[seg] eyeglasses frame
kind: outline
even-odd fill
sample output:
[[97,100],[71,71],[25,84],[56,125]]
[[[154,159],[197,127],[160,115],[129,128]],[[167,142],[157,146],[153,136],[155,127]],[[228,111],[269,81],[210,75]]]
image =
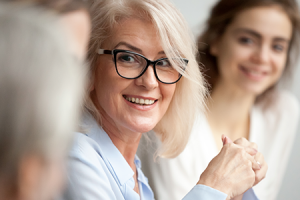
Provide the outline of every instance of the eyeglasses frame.
[[[112,50],[98,49],[97,53],[100,55],[105,54],[112,55],[114,59],[115,67],[117,74],[121,77],[127,79],[136,79],[142,76],[146,71],[150,65],[152,65],[156,79],[160,82],[166,84],[172,84],[176,83],[181,79],[182,75],[182,74],[179,73],[179,76],[177,80],[173,82],[164,82],[160,80],[157,74],[156,69],[156,63],[163,60],[170,60],[167,58],[161,58],[154,61],[151,61],[141,54],[127,50],[116,49]],[[146,66],[143,70],[137,77],[131,78],[125,77],[121,75],[118,71],[117,66],[116,55],[120,52],[122,52],[134,54],[139,56],[143,58],[147,61],[147,65]],[[183,58],[179,58],[182,59],[186,64],[187,66],[188,62],[188,59]],[[183,70],[185,70],[184,68]]]

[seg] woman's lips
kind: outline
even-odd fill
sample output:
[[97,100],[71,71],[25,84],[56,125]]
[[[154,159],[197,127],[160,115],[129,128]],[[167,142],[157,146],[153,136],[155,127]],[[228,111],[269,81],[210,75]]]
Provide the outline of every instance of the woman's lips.
[[134,103],[142,105],[150,105],[154,104],[155,100],[148,99],[144,98],[138,98],[130,97],[126,97],[126,100],[131,102]]
[[123,95],[124,98],[127,104],[136,109],[144,111],[149,110],[150,110],[155,107],[157,100],[157,99],[147,97],[143,97],[131,96]]
[[264,78],[266,77],[267,73],[267,72],[259,70],[255,70],[255,69],[248,68],[241,66],[239,68],[243,73],[244,74],[250,79],[256,81],[260,81]]

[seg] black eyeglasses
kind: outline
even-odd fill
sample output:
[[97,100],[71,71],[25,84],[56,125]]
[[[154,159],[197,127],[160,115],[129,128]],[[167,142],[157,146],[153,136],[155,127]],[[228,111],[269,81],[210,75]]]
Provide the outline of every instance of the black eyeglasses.
[[[153,65],[154,74],[159,81],[166,84],[173,84],[179,81],[182,76],[182,74],[177,71],[172,65],[168,58],[163,58],[153,61],[150,60],[140,54],[126,50],[121,50],[117,49],[113,50],[108,50],[100,49],[96,52],[99,54],[108,54],[112,55],[115,65],[116,70],[119,76],[128,79],[135,79],[141,77],[145,72],[149,66],[149,65]],[[174,58],[172,61],[177,64],[181,67],[182,71],[184,71],[188,63],[188,60],[183,58]]]

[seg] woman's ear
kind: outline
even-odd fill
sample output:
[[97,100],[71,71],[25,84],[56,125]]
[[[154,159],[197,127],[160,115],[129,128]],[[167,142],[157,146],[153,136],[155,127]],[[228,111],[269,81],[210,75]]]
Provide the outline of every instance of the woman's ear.
[[99,66],[99,61],[98,57],[94,65],[97,65],[92,67],[93,69],[91,74],[90,75],[90,79],[88,83],[88,89],[89,93],[93,91],[95,88],[95,83],[96,79],[95,78],[97,69],[96,71],[95,67],[98,66]]
[[94,80],[94,76],[92,76],[90,82],[88,83],[89,85],[88,89],[89,93],[93,91],[95,89],[94,82],[95,78]]

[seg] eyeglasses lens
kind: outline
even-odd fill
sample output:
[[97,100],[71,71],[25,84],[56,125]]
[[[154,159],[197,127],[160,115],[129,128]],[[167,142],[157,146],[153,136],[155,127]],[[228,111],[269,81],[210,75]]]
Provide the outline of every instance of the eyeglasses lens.
[[[115,59],[117,70],[120,75],[126,78],[137,78],[144,70],[147,66],[147,60],[144,58],[136,54],[127,52],[118,52]],[[155,66],[156,70],[156,73],[159,80],[166,83],[172,83],[177,81],[180,77],[180,73],[174,68],[173,67],[168,58],[157,61]],[[177,60],[179,59],[175,60],[175,64]]]

